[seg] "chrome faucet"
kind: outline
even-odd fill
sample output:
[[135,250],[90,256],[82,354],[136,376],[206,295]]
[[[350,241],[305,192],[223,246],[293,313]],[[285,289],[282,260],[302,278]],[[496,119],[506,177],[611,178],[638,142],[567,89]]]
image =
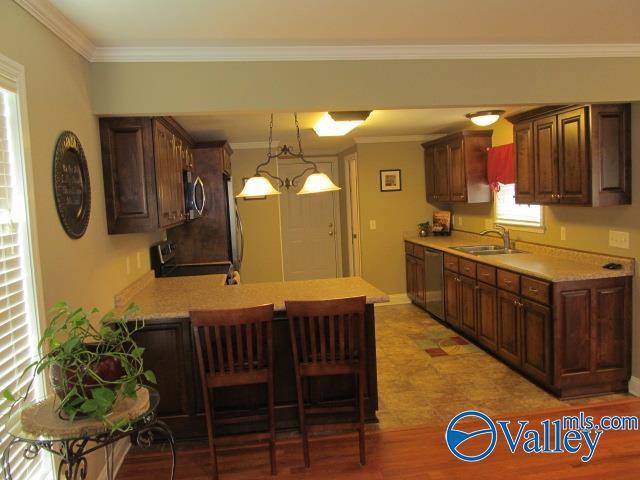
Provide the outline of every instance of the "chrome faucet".
[[510,234],[508,230],[499,224],[495,224],[495,228],[485,230],[480,233],[480,235],[486,235],[490,233],[494,233],[498,235],[502,238],[504,245],[504,250],[510,250],[511,246]]

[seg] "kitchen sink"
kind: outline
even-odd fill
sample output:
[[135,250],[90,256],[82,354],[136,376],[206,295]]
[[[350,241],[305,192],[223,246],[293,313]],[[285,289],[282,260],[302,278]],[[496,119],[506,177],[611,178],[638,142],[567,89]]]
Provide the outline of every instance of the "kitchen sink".
[[495,245],[474,245],[470,246],[463,246],[451,247],[452,249],[478,256],[493,255],[500,255],[522,253],[526,253],[521,250],[513,249],[507,249],[501,246]]

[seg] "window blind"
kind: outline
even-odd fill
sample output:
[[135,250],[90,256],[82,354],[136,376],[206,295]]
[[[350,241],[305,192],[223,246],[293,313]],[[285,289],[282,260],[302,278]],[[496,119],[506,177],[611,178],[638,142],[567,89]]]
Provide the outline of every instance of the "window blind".
[[[32,292],[29,232],[25,212],[26,199],[22,181],[24,170],[20,134],[17,94],[6,89],[0,88],[0,391],[9,388],[16,396],[25,390],[31,375],[22,376],[23,369],[32,362],[37,352],[38,327]],[[38,480],[52,477],[47,455],[41,455],[32,461],[22,457],[23,449],[19,444],[12,448],[10,459],[12,477],[17,480]],[[0,432],[0,451],[4,451],[11,438],[3,428]],[[3,401],[0,405],[0,414],[3,419],[9,412],[9,403]],[[40,383],[35,382],[30,397],[41,394]]]
[[496,212],[496,223],[500,223],[532,227],[542,227],[542,207],[538,205],[515,204],[515,184],[500,184],[500,191],[496,192]]

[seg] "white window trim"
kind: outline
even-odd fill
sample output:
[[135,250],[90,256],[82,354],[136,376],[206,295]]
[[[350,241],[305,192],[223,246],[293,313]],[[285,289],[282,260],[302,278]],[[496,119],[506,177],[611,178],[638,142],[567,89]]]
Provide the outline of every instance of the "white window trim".
[[541,205],[540,214],[540,226],[525,225],[516,221],[500,220],[497,217],[497,201],[496,196],[497,192],[492,192],[493,197],[492,214],[493,219],[496,224],[508,226],[510,230],[522,231],[523,232],[543,234],[547,231],[545,220],[545,207]]
[[[25,202],[24,210],[25,236],[24,261],[28,270],[25,280],[29,284],[25,294],[25,300],[33,315],[33,331],[39,338],[43,320],[46,319],[46,312],[40,267],[40,259],[37,228],[34,176],[34,167],[31,155],[26,82],[25,70],[23,66],[0,53],[0,85],[7,86],[17,94],[18,131],[15,135],[18,141],[15,147],[17,154],[21,156],[22,172],[17,172],[22,185]],[[39,375],[34,386],[37,392],[48,392],[47,384],[43,380],[43,376]],[[51,471],[55,471],[52,457],[48,455]]]

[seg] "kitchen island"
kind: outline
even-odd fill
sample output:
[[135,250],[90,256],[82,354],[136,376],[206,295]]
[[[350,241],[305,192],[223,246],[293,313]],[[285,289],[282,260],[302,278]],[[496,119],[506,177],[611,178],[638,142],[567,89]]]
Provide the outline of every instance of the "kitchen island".
[[[375,422],[378,403],[374,303],[388,302],[388,296],[359,277],[233,285],[221,285],[217,275],[153,279],[129,300],[141,307],[134,320],[145,320],[144,329],[135,335],[136,342],[144,349],[145,366],[155,372],[161,397],[159,415],[170,427],[177,438],[191,438],[206,437],[206,424],[189,317],[189,310],[242,308],[264,304],[274,304],[274,378],[277,426],[278,430],[297,429],[296,392],[288,325],[284,302],[288,300],[320,300],[364,295],[367,300],[365,324],[367,375],[365,407],[367,422]],[[215,390],[213,397],[216,415],[227,416],[250,412],[263,413],[266,402],[266,392],[263,386],[244,386]],[[353,398],[354,380],[351,376],[309,379],[307,386],[308,398],[313,404],[337,406],[349,403]],[[265,422],[257,421],[252,423],[226,425],[217,429],[217,434],[248,432],[266,428]],[[340,418],[335,415],[318,416],[318,423],[332,423]]]

